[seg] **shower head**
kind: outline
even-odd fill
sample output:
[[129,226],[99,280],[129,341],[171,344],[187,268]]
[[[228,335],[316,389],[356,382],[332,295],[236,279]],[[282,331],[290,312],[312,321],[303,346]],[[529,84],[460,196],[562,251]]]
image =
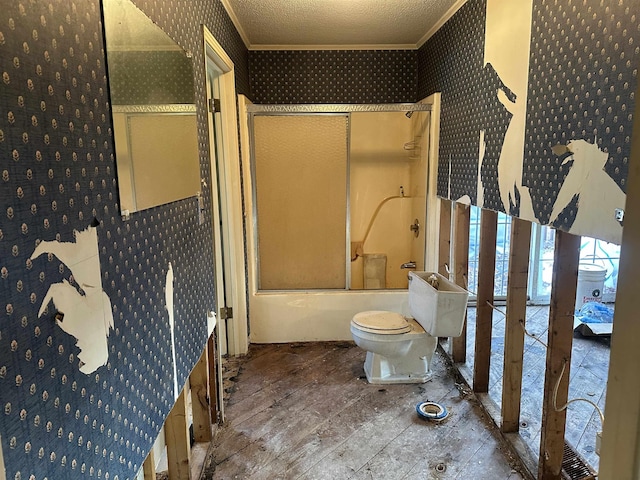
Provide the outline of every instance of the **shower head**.
[[415,111],[409,111],[405,113],[405,115],[407,118],[411,118],[414,112]]

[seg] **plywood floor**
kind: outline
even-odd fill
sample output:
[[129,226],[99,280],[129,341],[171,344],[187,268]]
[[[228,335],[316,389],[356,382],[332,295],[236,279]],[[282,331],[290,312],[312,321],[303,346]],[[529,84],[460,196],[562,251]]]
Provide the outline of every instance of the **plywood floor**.
[[[434,378],[424,385],[368,385],[363,372],[364,352],[352,343],[321,342],[317,343],[270,345],[252,345],[248,355],[243,359],[226,407],[227,422],[217,429],[203,475],[203,479],[415,479],[522,479],[520,464],[514,459],[464,383],[458,383],[442,354],[438,352],[434,358]],[[439,424],[420,420],[415,411],[416,404],[428,400],[442,403],[451,411],[449,418]]]

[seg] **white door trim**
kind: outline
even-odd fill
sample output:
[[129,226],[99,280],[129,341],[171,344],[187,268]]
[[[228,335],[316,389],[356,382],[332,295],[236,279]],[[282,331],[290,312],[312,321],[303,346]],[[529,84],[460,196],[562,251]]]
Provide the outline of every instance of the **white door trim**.
[[425,235],[426,243],[425,268],[427,271],[438,272],[439,230],[440,211],[441,203],[437,196],[437,187],[440,123],[441,93],[437,92],[419,102],[420,103],[431,104],[432,108],[430,118],[429,133],[428,171],[426,196],[427,200]]
[[[229,323],[228,339],[229,337],[228,353],[232,355],[246,354],[248,350],[248,337],[243,229],[243,219],[240,164],[234,65],[230,58],[208,29],[203,25],[205,68],[207,59],[211,59],[223,73],[219,78],[220,86],[220,97],[222,125],[221,125],[223,141],[221,147],[225,172],[225,184],[227,195],[227,225],[222,224],[225,230],[222,247],[229,260],[230,275],[226,275],[227,298],[231,298],[231,306],[233,310],[233,318]],[[215,145],[210,144],[211,154],[210,158],[214,158]],[[210,139],[213,137],[210,124]],[[211,91],[207,89],[207,96]]]

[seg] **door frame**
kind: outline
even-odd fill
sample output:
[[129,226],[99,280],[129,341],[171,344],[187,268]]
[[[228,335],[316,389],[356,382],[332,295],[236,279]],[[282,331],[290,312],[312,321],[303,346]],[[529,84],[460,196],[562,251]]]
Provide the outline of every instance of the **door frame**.
[[[216,298],[222,298],[219,285],[222,278],[226,279],[225,288],[229,305],[233,310],[233,317],[228,324],[226,352],[220,352],[236,356],[246,354],[248,350],[248,332],[246,294],[246,279],[244,254],[243,219],[240,163],[234,65],[230,58],[205,25],[203,24],[205,81],[207,85],[206,93],[208,106],[211,92],[208,84],[207,65],[209,58],[222,73],[219,77],[222,140],[217,148],[213,141],[209,142],[209,156],[211,164],[211,176],[212,208],[217,206],[217,195],[212,195],[217,191],[216,154],[220,155],[224,170],[224,179],[226,190],[225,204],[227,222],[222,222],[222,240],[220,246],[228,260],[224,266],[216,260]],[[209,139],[214,139],[214,126],[211,115],[208,111],[207,116]],[[221,322],[218,317],[218,325],[224,326],[225,322]],[[212,212],[212,218],[217,214],[215,208]]]

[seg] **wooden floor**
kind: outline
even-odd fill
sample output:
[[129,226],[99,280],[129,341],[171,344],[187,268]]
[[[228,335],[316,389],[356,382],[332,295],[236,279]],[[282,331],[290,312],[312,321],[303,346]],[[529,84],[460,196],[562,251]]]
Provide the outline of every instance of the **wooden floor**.
[[[226,421],[217,431],[201,479],[399,479],[522,479],[520,464],[511,457],[509,451],[463,382],[456,383],[453,371],[439,351],[434,358],[434,378],[426,384],[402,385],[369,385],[364,377],[363,366],[365,352],[351,343],[322,342],[318,343],[267,345],[251,345],[249,353],[241,362],[240,371],[226,406]],[[445,421],[438,423],[422,420],[415,412],[416,404],[428,400],[442,403],[452,412]]]
[[[584,337],[576,332],[574,336],[570,374],[569,398],[581,397],[593,401],[604,411],[609,361],[609,337]],[[546,353],[546,348],[540,343],[530,337],[526,337],[523,365],[523,389],[522,393],[520,435],[536,458],[539,452]],[[596,432],[602,429],[599,416],[592,406],[584,402],[577,402],[570,405],[567,410],[567,426],[565,438],[578,454],[597,471],[599,463],[599,458],[595,451]],[[501,405],[504,340],[504,317],[496,311],[493,318],[489,395],[494,402]],[[547,339],[549,306],[529,306],[527,310],[527,330],[546,344]],[[473,366],[475,323],[475,307],[468,309],[468,328],[467,357],[465,377],[469,379]]]

